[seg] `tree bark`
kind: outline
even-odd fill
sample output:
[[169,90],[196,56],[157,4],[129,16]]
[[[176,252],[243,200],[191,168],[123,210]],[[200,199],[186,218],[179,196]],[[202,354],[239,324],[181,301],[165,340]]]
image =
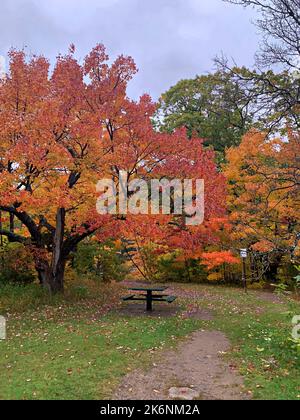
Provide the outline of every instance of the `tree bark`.
[[49,265],[48,261],[40,261],[36,264],[36,268],[40,282],[45,289],[51,294],[63,293],[64,289],[64,277],[66,261],[64,259],[60,259],[58,263],[55,267],[51,264]]
[[10,218],[10,227],[9,229],[11,233],[14,233],[15,229],[14,222],[14,215],[11,213],[9,214]]
[[185,259],[185,267],[187,274],[189,284],[190,283],[192,282],[191,276],[190,273],[190,266],[188,260]]
[[52,255],[50,263],[46,260],[39,260],[36,265],[37,270],[39,279],[42,285],[52,294],[63,293],[64,289],[64,277],[66,262],[66,256],[63,251],[64,238],[65,226],[65,210],[61,208],[57,210],[56,221],[56,225],[55,234],[53,240],[53,246]]
[[[1,229],[0,223],[0,239],[2,234],[11,242],[17,242],[34,246],[37,251],[35,258],[35,265],[40,283],[44,287],[52,294],[64,291],[64,277],[66,262],[71,252],[76,249],[77,245],[82,241],[97,231],[98,227],[91,227],[89,223],[82,224],[83,233],[65,235],[65,224],[66,214],[65,209],[61,208],[57,209],[56,219],[56,223],[55,227],[49,224],[44,217],[40,217],[40,223],[38,226],[32,217],[25,212],[19,212],[15,206],[0,206],[0,212],[7,212],[12,215],[22,223],[28,230],[30,234],[30,241],[27,237],[11,232],[15,228],[10,224],[10,230]],[[41,227],[45,227],[48,231],[47,237],[41,233]],[[49,258],[41,256],[41,253],[51,253]]]
[[[1,233],[2,231],[2,212],[0,209],[0,231]],[[2,248],[3,244],[3,237],[2,232],[0,235],[0,245]]]

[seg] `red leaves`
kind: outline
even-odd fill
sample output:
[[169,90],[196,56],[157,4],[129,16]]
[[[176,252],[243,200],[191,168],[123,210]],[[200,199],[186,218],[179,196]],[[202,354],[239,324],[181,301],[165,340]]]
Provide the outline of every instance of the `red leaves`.
[[89,55],[85,58],[85,62],[83,67],[85,76],[90,76],[91,80],[95,80],[99,81],[106,76],[106,71],[108,68],[107,64],[104,64],[108,61],[109,57],[106,53],[105,45],[99,44],[94,48],[93,48]]
[[274,244],[269,241],[266,240],[262,240],[258,242],[251,247],[254,251],[261,252],[263,253],[272,251],[274,248]]
[[[120,56],[110,66],[105,47],[99,43],[88,55],[82,65],[75,58],[75,46],[71,45],[67,55],[59,56],[52,75],[48,76],[49,64],[45,58],[38,57],[28,60],[23,52],[14,51],[10,52],[11,64],[11,74],[0,86],[0,157],[1,169],[0,190],[1,194],[0,205],[10,205],[18,201],[18,209],[30,215],[38,227],[41,215],[47,220],[42,229],[49,229],[49,224],[55,227],[55,216],[59,207],[66,210],[66,237],[89,234],[98,229],[97,236],[100,241],[108,237],[134,237],[142,246],[150,241],[160,250],[171,248],[181,249],[186,257],[198,256],[205,243],[215,243],[217,228],[213,220],[225,217],[225,180],[215,167],[213,151],[203,149],[201,138],[188,139],[184,128],[171,134],[158,132],[153,129],[151,118],[157,107],[147,94],[137,102],[129,100],[126,94],[127,83],[138,70],[130,57]],[[112,216],[101,216],[96,213],[96,185],[99,179],[108,178],[116,181],[120,171],[127,171],[130,181],[141,178],[149,182],[154,178],[183,179],[205,179],[205,223],[201,226],[189,228],[172,216],[155,216],[127,217],[126,221]]]
[[201,263],[207,267],[210,270],[214,268],[218,267],[224,264],[224,263],[229,264],[238,264],[240,263],[240,259],[236,257],[229,251],[220,251],[222,252],[217,252],[203,253],[202,255],[202,259]]

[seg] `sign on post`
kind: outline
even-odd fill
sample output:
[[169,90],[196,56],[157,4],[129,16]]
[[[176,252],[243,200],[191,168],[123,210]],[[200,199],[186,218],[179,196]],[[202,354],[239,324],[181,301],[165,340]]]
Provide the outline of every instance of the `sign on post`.
[[241,249],[240,252],[241,258],[247,258],[248,254],[248,250],[246,249]]

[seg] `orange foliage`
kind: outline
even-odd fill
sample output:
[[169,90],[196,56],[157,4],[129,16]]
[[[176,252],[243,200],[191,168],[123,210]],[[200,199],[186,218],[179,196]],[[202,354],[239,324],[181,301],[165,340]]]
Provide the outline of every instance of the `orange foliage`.
[[221,252],[217,252],[203,253],[202,256],[201,263],[206,266],[209,270],[216,268],[226,263],[227,264],[238,264],[240,263],[240,259],[236,257],[229,251],[219,251]]
[[275,250],[281,253],[294,253],[295,249],[300,238],[299,234],[300,228],[300,168],[299,164],[300,148],[300,133],[289,132],[288,138],[268,139],[265,134],[255,131],[251,131],[243,139],[239,147],[229,149],[227,153],[228,164],[225,168],[225,173],[228,179],[228,186],[229,192],[228,201],[233,229],[231,236],[232,240],[261,252],[269,252]]
[[[158,132],[153,129],[151,118],[157,107],[146,94],[137,101],[130,100],[126,95],[127,84],[137,71],[134,61],[129,57],[120,56],[111,65],[103,45],[97,45],[85,58],[82,64],[75,59],[75,48],[72,44],[67,55],[58,57],[54,70],[51,75],[48,61],[40,55],[28,59],[23,51],[11,50],[10,55],[10,71],[0,83],[0,211],[12,214],[23,226],[27,233],[1,231],[12,241],[28,243],[36,248],[36,265],[42,282],[52,291],[62,290],[65,261],[78,243],[96,232],[99,241],[109,237],[135,236],[143,242],[153,238],[156,242],[182,248],[189,254],[197,253],[204,243],[215,241],[216,227],[212,219],[224,217],[225,177],[216,170],[213,151],[203,149],[202,140],[195,138],[189,141],[183,128],[171,134]],[[189,229],[184,226],[174,224],[172,229],[169,224],[170,218],[129,218],[125,221],[112,216],[100,216],[96,211],[96,184],[99,179],[107,178],[117,181],[121,169],[129,174],[129,182],[137,177],[147,180],[160,177],[204,179],[206,195],[205,203],[206,225]]]

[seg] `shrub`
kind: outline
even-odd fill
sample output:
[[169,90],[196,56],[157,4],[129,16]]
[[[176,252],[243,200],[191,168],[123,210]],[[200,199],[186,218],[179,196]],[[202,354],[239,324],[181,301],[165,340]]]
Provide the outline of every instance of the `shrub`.
[[35,281],[35,274],[33,258],[28,249],[25,248],[22,244],[12,243],[8,243],[0,248],[0,284],[29,284]]
[[112,241],[108,241],[104,243],[100,243],[93,241],[88,241],[79,245],[76,254],[74,255],[73,266],[76,272],[80,275],[92,275],[104,282],[108,282],[113,280],[117,281],[121,281],[125,278],[127,271],[122,255]]
[[300,266],[297,266],[295,267],[298,273],[298,275],[294,277],[295,283],[295,291],[298,296],[300,292]]
[[184,260],[180,259],[176,253],[168,254],[160,258],[158,264],[158,275],[159,279],[163,282],[202,282],[206,281],[207,277],[207,273],[204,268],[200,264],[198,260],[194,259]]

